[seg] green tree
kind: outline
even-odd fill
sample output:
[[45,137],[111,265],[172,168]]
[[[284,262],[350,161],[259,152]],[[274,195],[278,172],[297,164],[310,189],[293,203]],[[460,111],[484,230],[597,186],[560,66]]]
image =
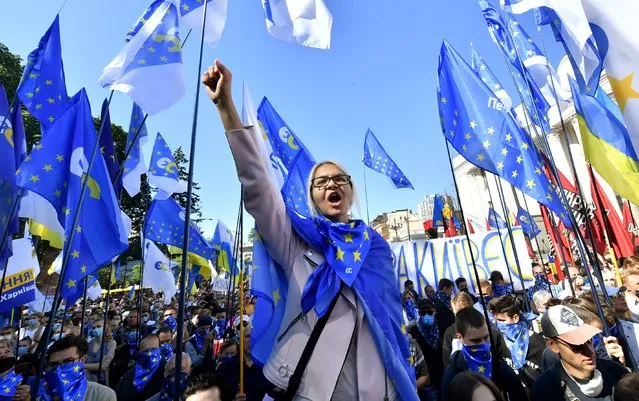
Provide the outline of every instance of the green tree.
[[250,231],[247,238],[249,243],[254,243],[255,239],[256,239],[257,233],[254,227],[250,229]]
[[[202,221],[201,207],[200,198],[198,192],[201,188],[197,182],[193,182],[191,201],[191,219],[197,223]],[[180,145],[173,153],[176,165],[178,166],[179,178],[187,182],[188,178],[188,160]],[[173,197],[183,208],[186,208],[187,200],[187,193],[185,192],[181,194],[174,194]]]

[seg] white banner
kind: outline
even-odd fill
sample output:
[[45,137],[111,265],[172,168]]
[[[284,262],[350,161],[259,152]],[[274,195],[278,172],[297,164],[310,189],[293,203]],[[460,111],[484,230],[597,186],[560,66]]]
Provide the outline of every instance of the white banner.
[[40,266],[32,242],[30,238],[21,238],[12,241],[13,256],[9,257],[5,280],[2,284],[2,295],[0,299],[0,311],[4,312],[18,306],[24,305],[35,300],[36,286],[36,278],[40,272]]
[[[456,237],[396,243],[389,244],[394,254],[394,265],[401,291],[404,287],[403,282],[410,278],[415,284],[415,289],[420,296],[425,296],[424,290],[425,286],[430,285],[436,290],[440,279],[447,278],[453,281],[460,276],[467,278],[470,292],[478,294],[473,265],[467,238],[463,236]],[[500,271],[507,283],[511,277],[516,290],[522,289],[520,277],[508,232],[504,229],[500,238],[498,231],[482,232],[470,235],[472,250],[480,279],[489,279],[491,271]],[[513,234],[519,262],[526,287],[533,285],[532,267],[523,232],[520,227],[513,227]],[[504,248],[507,253],[504,259]]]

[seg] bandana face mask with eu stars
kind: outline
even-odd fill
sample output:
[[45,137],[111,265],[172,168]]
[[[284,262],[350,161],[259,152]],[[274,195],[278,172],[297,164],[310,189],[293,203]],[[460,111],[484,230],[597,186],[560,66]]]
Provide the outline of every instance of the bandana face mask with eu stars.
[[48,371],[44,374],[43,386],[45,391],[41,398],[45,401],[51,401],[55,400],[70,401],[83,400],[87,389],[88,385],[85,375],[83,362],[71,362],[69,363],[64,363],[55,368]]
[[161,355],[160,348],[156,348],[147,350],[140,353],[137,358],[134,375],[133,384],[138,392],[142,391],[159,366],[161,361]]

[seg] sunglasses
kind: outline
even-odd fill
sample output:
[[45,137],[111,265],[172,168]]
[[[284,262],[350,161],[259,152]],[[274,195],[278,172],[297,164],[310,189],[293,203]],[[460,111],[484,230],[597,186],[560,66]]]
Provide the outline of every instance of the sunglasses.
[[568,343],[563,340],[559,338],[555,338],[556,341],[568,347],[572,352],[577,353],[581,353],[589,351],[594,351],[593,343],[592,339],[591,339],[586,342],[582,344],[576,345]]

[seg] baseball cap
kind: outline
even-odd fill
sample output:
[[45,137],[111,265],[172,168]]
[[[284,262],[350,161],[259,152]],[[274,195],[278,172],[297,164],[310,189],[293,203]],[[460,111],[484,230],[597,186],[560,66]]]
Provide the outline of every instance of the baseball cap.
[[577,314],[568,307],[561,305],[549,307],[540,320],[543,334],[546,338],[558,338],[569,344],[576,345],[584,344],[602,331],[594,327],[587,324],[577,316]]
[[245,322],[248,324],[250,324],[250,318],[247,314],[243,315],[241,320],[236,318],[235,325],[236,328],[239,327],[240,322]]

